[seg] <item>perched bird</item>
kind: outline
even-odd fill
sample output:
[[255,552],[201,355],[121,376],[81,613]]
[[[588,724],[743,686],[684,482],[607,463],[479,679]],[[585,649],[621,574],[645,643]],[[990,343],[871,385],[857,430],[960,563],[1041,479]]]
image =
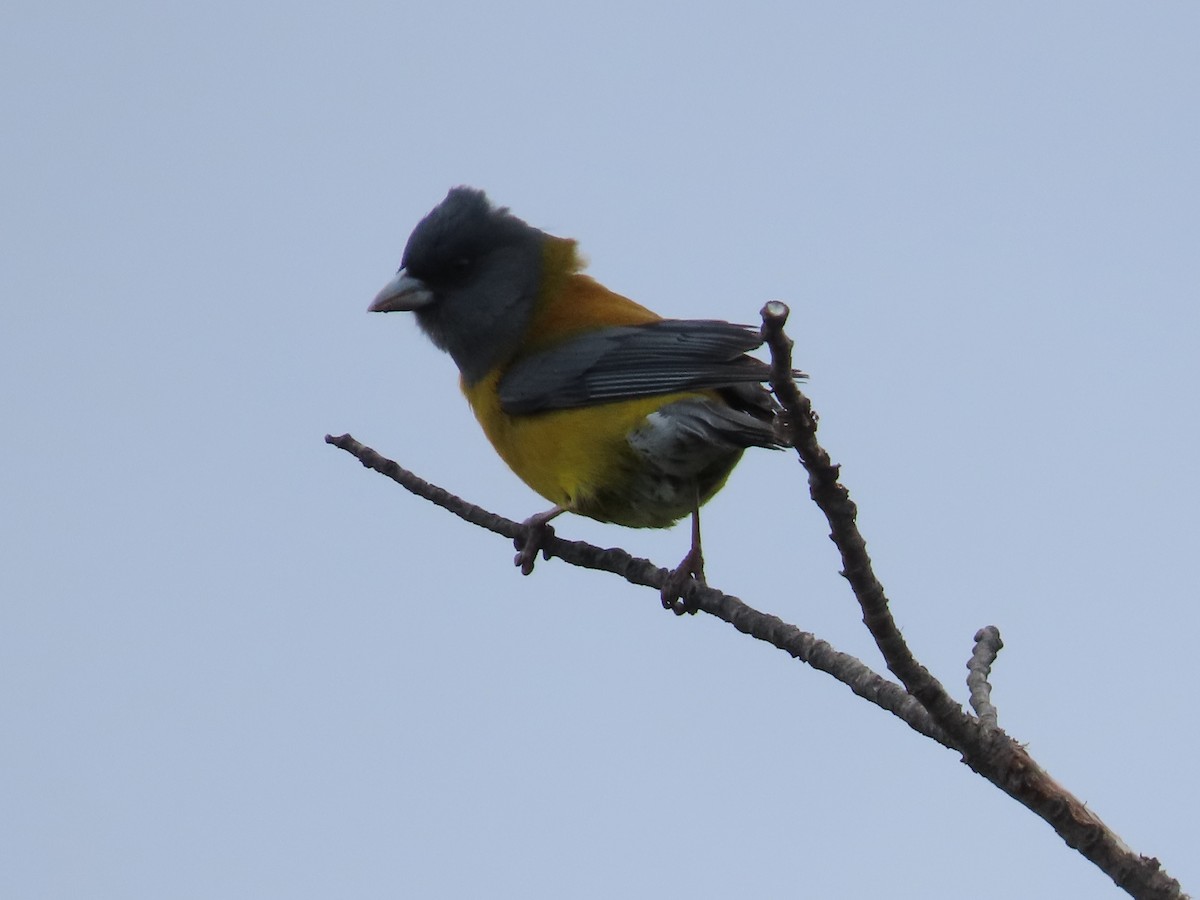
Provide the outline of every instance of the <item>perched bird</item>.
[[375,297],[370,312],[413,311],[422,330],[455,360],[461,375],[461,388],[491,444],[513,471],[554,506],[528,519],[515,562],[529,575],[553,518],[566,511],[625,526],[664,528],[690,514],[693,518],[692,547],[663,590],[664,606],[673,607],[689,577],[704,582],[698,510],[721,488],[746,447],[785,447],[786,440],[776,422],[778,406],[762,384],[770,374],[767,364],[745,354],[762,343],[757,328],[720,321],[666,319],[586,276],[575,242],[533,228],[474,188],[456,187],[413,229],[396,275]]

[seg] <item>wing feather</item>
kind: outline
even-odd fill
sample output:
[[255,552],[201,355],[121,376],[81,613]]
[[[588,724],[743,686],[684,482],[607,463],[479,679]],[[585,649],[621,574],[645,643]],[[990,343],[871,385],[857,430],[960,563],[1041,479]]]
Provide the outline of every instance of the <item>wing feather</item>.
[[583,333],[550,348],[518,359],[499,382],[500,406],[509,414],[524,414],[690,390],[714,389],[765,381],[769,375],[769,365],[745,354],[763,343],[757,328],[715,320],[663,320],[639,325],[610,327]]

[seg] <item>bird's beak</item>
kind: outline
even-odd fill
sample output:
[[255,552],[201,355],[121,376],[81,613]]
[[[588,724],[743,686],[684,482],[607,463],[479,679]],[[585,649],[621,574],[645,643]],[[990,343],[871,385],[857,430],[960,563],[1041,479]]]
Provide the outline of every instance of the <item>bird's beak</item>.
[[434,300],[433,292],[420,280],[409,275],[402,267],[393,279],[387,283],[374,299],[367,310],[373,312],[413,311],[431,304]]

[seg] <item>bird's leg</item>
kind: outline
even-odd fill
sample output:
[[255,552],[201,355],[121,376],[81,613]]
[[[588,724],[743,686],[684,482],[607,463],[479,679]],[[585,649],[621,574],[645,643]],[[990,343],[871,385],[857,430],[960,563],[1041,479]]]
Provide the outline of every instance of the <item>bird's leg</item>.
[[673,611],[678,615],[695,613],[697,609],[682,598],[682,592],[689,580],[694,579],[700,586],[706,586],[703,556],[701,546],[699,511],[699,499],[698,490],[692,513],[692,541],[690,549],[678,566],[671,572],[661,591],[662,607]]
[[567,510],[559,506],[555,506],[550,509],[532,516],[521,523],[525,533],[514,540],[514,545],[518,551],[514,559],[514,564],[519,567],[524,575],[532,574],[538,553],[542,551],[545,558],[549,560],[549,554],[543,550],[543,545],[554,536],[554,528],[547,523]]

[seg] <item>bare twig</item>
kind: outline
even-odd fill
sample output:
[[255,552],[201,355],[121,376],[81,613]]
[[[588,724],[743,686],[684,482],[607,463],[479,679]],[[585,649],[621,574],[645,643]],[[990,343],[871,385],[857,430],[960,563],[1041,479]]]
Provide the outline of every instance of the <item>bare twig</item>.
[[1003,644],[999,631],[995,626],[986,626],[975,634],[975,646],[971,657],[967,664],[968,671],[967,682],[970,698],[970,703],[983,729],[997,727],[997,710],[990,701],[991,687],[988,679],[993,665]]
[[875,576],[865,542],[856,525],[857,508],[839,479],[840,469],[816,440],[817,420],[809,400],[800,391],[793,376],[791,354],[793,342],[782,330],[789,314],[788,306],[780,301],[770,301],[762,309],[762,335],[771,352],[771,384],[777,398],[785,410],[787,422],[801,461],[809,475],[810,496],[826,516],[831,528],[831,536],[841,555],[843,564],[842,574],[849,582],[863,612],[863,620],[874,638],[889,668],[960,747],[967,738],[970,719],[962,708],[924,666],[916,661],[893,618],[882,585]]

